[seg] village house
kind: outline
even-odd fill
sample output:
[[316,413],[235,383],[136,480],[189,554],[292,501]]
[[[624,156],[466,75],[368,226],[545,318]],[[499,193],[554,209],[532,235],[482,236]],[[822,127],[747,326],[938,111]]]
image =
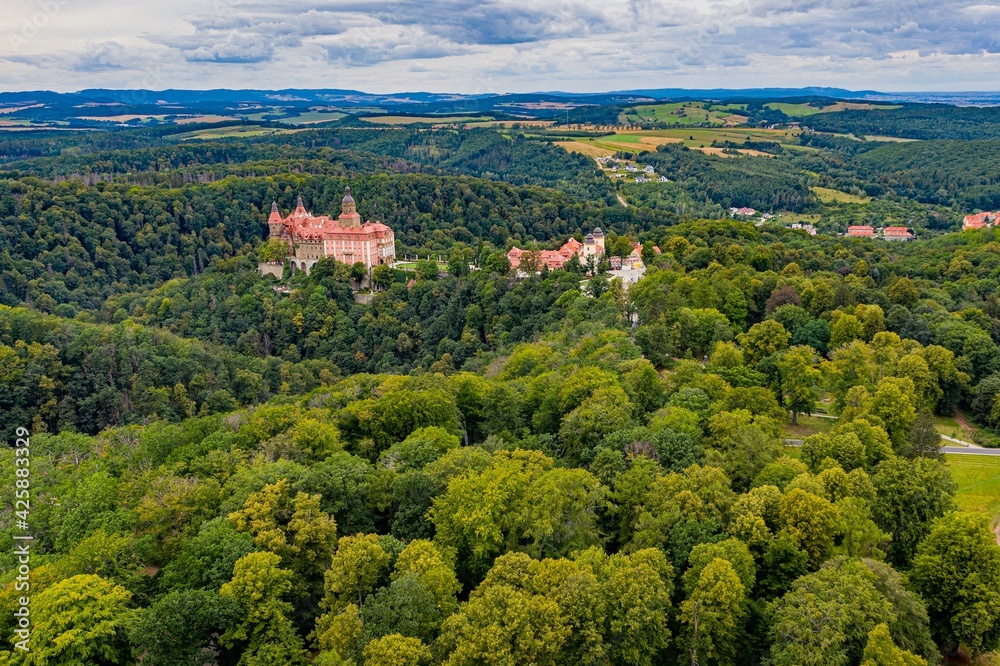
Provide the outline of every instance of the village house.
[[908,241],[914,239],[914,234],[908,227],[892,226],[890,227],[885,227],[882,232],[883,239],[889,241]]
[[[295,209],[286,217],[282,217],[276,202],[272,203],[271,213],[267,221],[271,240],[277,240],[287,244],[293,268],[308,273],[318,260],[329,257],[346,264],[361,263],[369,273],[377,265],[392,265],[395,261],[395,243],[393,230],[381,222],[367,221],[363,222],[348,186],[342,201],[342,212],[336,219],[326,215],[316,216],[306,210],[300,196]],[[275,275],[280,278],[284,262],[278,264],[261,263],[258,268],[262,273]]]
[[859,237],[874,238],[875,234],[875,231],[873,227],[868,225],[853,225],[848,227],[847,235],[851,237]]
[[798,229],[805,230],[810,236],[815,236],[817,232],[814,226],[810,224],[793,223],[787,228],[794,229]]

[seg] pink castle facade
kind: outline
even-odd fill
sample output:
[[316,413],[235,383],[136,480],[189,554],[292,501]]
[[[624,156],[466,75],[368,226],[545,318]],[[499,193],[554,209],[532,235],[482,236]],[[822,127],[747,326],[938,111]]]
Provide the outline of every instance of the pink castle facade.
[[369,272],[377,265],[392,265],[395,261],[395,243],[393,230],[381,222],[363,221],[356,208],[356,203],[347,186],[342,203],[342,212],[336,219],[326,215],[315,216],[304,208],[301,196],[294,211],[286,217],[282,217],[275,201],[268,219],[270,238],[287,243],[294,268],[308,272],[319,259],[329,257],[346,264],[362,263]]

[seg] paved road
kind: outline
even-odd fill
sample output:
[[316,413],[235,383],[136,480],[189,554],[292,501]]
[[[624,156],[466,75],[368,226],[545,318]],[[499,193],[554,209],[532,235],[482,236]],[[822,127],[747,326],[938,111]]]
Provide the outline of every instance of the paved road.
[[[940,449],[942,453],[951,454],[973,455],[994,456],[1000,456],[1000,449],[994,448],[973,447],[953,446],[944,446]],[[804,443],[802,439],[785,439],[784,442],[787,446],[800,446]]]
[[941,448],[942,453],[953,454],[978,455],[991,456],[1000,456],[1000,449],[992,448],[994,449],[975,447],[956,447],[946,446]]

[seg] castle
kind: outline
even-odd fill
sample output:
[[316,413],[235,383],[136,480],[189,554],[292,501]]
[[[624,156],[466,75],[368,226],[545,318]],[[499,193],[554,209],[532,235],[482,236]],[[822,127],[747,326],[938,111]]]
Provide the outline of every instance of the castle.
[[[363,221],[356,208],[356,203],[347,186],[342,203],[342,213],[335,219],[328,216],[314,216],[306,210],[300,196],[294,211],[286,217],[282,217],[276,202],[272,203],[271,213],[267,221],[271,240],[279,240],[288,244],[293,269],[308,272],[319,259],[329,257],[346,264],[362,263],[369,273],[377,265],[392,265],[395,261],[395,244],[393,230],[381,222]],[[280,276],[283,265],[261,264],[260,271]]]
[[[593,232],[586,235],[583,243],[571,237],[559,250],[545,250],[537,252],[539,262],[552,270],[561,269],[570,258],[575,255],[579,257],[581,262],[586,265],[592,256],[595,262],[599,261],[605,250],[605,235],[598,226]],[[515,246],[506,254],[513,269],[520,266],[522,256],[529,254],[531,250],[524,250]]]

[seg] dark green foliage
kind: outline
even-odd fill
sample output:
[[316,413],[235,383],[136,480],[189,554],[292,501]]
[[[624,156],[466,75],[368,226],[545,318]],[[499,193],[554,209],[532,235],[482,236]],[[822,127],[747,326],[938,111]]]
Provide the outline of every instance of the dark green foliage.
[[[965,206],[992,204],[996,168],[968,140],[884,145],[823,135],[804,136],[806,151],[749,142],[774,157],[714,157],[673,145],[640,157],[674,182],[622,185],[625,208],[592,160],[510,131],[378,127],[351,120],[342,126],[242,140],[173,144],[162,130],[0,141],[10,159],[24,159],[0,187],[0,358],[0,428],[31,427],[33,586],[45,608],[73,608],[72,627],[102,626],[117,663],[190,664],[398,662],[642,664],[685,662],[694,643],[702,664],[858,664],[876,624],[897,648],[937,661],[932,636],[982,652],[996,645],[997,551],[987,520],[953,512],[955,485],[941,460],[933,416],[964,408],[988,439],[1000,422],[1000,261],[994,229],[890,244],[783,229],[781,219],[757,225],[725,217],[729,205],[818,214],[821,232],[858,221],[879,224],[913,219],[920,232],[953,226]],[[414,270],[379,269],[375,293],[356,302],[357,268],[323,259],[311,273],[260,278],[254,260],[268,202],[288,211],[299,194],[313,211],[335,213],[349,181],[366,218],[382,218],[396,229],[399,254],[421,254]],[[553,247],[600,224],[608,233],[608,253],[620,257],[641,246],[647,274],[627,289],[579,261],[524,277],[510,271],[508,247]],[[17,555],[8,547],[0,552],[0,639],[13,633]],[[788,421],[822,406],[838,421],[829,432],[808,437]],[[877,197],[868,203],[820,204],[815,186]],[[786,122],[784,114],[754,101],[745,108],[752,122]],[[785,438],[805,438],[799,461],[782,454]],[[22,454],[2,449],[2,469],[21,469]],[[60,617],[38,617],[45,636],[59,636]],[[90,608],[104,608],[111,621],[87,623]],[[10,545],[16,528],[5,522],[0,541]],[[691,636],[693,616],[707,635]]]
[[786,210],[803,211],[816,201],[808,187],[807,179],[802,172],[783,162],[765,157],[741,157],[729,159],[715,158],[676,144],[665,144],[642,158],[660,172],[679,184],[693,196],[699,198],[694,192],[700,192],[701,197],[726,209],[733,207],[750,207],[762,210]]
[[165,590],[217,590],[231,578],[235,562],[245,555],[255,550],[252,540],[248,534],[238,532],[231,526],[226,518],[218,518],[202,525],[198,533],[185,543],[177,557],[166,565],[162,572],[161,584]]
[[213,590],[189,590],[169,593],[160,598],[144,612],[138,625],[133,631],[132,640],[134,653],[142,656],[142,662],[157,666],[200,666],[218,648],[216,641],[218,634],[227,629],[238,619],[239,611],[235,603]]
[[836,113],[817,114],[809,117],[810,128],[822,131],[864,135],[896,136],[923,140],[938,139],[964,139],[969,140],[1000,137],[1000,112],[996,107],[954,106],[939,104],[907,104],[900,108],[865,110],[848,110]]

